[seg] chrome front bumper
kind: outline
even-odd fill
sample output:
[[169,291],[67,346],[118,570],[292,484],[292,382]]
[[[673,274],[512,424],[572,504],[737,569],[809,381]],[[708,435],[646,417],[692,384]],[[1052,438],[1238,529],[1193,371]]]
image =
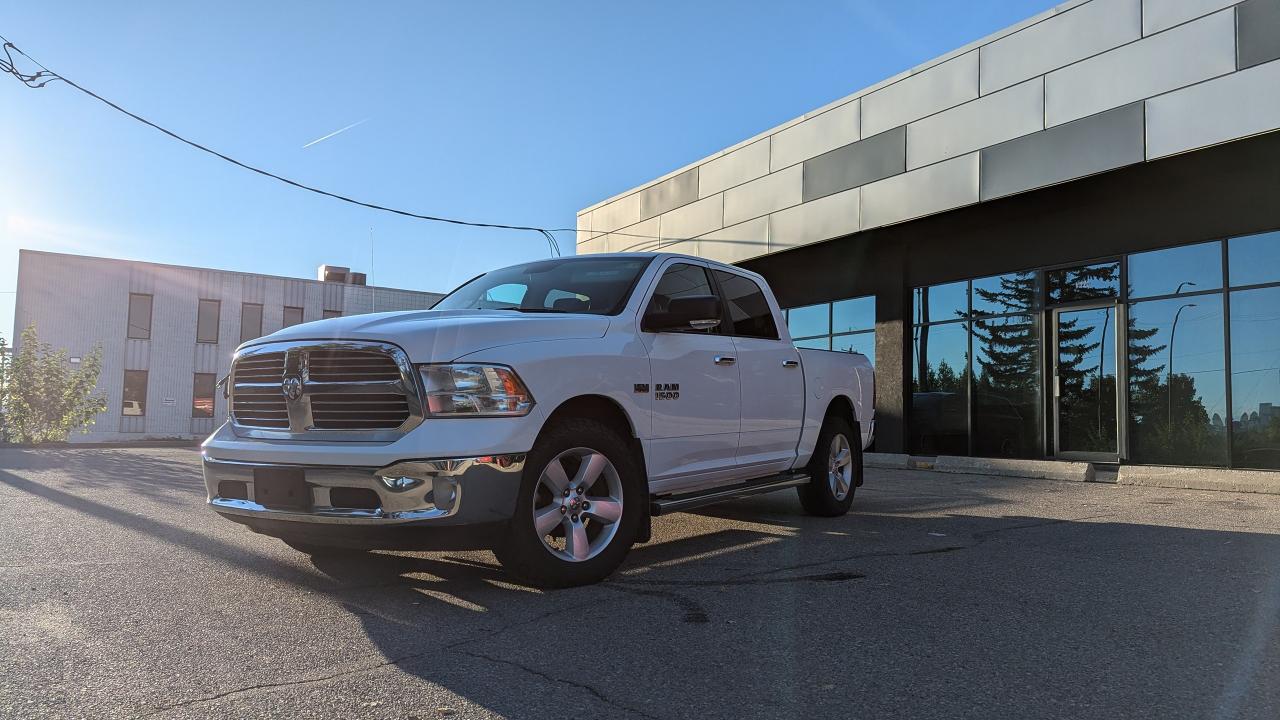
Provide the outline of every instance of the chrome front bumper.
[[[210,507],[221,515],[253,525],[258,520],[306,523],[374,526],[479,524],[511,518],[525,460],[525,454],[507,454],[482,457],[407,461],[380,468],[260,463],[218,460],[205,455],[202,463]],[[282,470],[300,472],[307,497],[300,507],[281,507],[259,501],[254,482],[262,473]],[[340,487],[374,492],[378,500],[376,509],[335,506],[332,491]]]

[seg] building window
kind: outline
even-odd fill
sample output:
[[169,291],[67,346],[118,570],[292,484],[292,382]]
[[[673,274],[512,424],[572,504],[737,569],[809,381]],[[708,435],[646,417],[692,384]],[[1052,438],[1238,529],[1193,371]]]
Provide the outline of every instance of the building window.
[[[1280,284],[1269,287],[1231,292],[1230,299],[1231,364],[1233,465],[1240,468],[1280,469]],[[1232,263],[1232,281],[1236,277],[1234,257]],[[1277,239],[1275,250],[1280,251],[1280,239]],[[1253,280],[1261,276],[1255,275],[1247,279]]]
[[299,307],[295,307],[285,306],[283,310],[283,327],[288,327],[299,324],[303,322],[303,308]]
[[141,370],[125,370],[124,374],[123,397],[121,415],[126,416],[146,416],[146,407],[148,372]]
[[1128,295],[1130,300],[1166,296],[1174,296],[1222,288],[1222,247],[1220,242],[1211,242],[1131,255],[1128,260]]
[[212,418],[214,414],[215,400],[216,375],[211,373],[195,373],[193,380],[193,389],[192,418]]
[[220,301],[201,299],[198,304],[196,343],[217,344],[219,335]]
[[1229,257],[1229,278],[1231,287],[1241,287],[1274,283],[1280,282],[1280,231],[1256,235],[1232,238],[1228,243]]
[[717,270],[712,271],[723,295],[731,324],[730,332],[737,336],[777,340],[779,336],[771,308],[763,292],[755,282],[743,276]]
[[829,350],[841,352],[857,352],[866,356],[874,366],[875,360],[875,297],[867,296],[789,309],[783,312],[794,344],[798,348]]
[[[1128,388],[1129,454],[1136,463],[1223,466],[1227,464],[1227,431],[1223,416],[1229,416],[1226,400],[1223,300],[1219,292],[1189,297],[1177,297],[1133,303],[1128,307]],[[1161,282],[1168,284],[1188,275],[1173,275]],[[1217,244],[1217,259],[1221,258],[1221,246]],[[1187,266],[1193,275],[1195,266]]]
[[913,328],[912,404],[910,446],[913,453],[937,455],[967,455],[969,440],[968,406],[970,373],[969,362],[969,324],[963,319],[968,313],[967,283],[957,283],[933,288],[919,288],[914,291],[916,318],[930,318],[932,309],[936,309],[941,317],[957,316],[962,319],[942,322],[917,324]]
[[342,310],[324,310],[322,315],[323,319],[328,319],[342,317]]
[[254,303],[242,303],[240,343],[244,343],[262,336],[263,314],[263,305]]
[[131,339],[150,339],[151,333],[152,305],[152,295],[132,293],[129,296],[127,337]]

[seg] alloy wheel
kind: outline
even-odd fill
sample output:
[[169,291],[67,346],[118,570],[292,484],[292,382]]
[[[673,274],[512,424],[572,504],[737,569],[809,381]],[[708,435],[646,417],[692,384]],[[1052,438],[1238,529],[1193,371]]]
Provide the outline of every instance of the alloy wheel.
[[623,489],[617,470],[605,455],[589,448],[579,447],[562,452],[552,459],[543,470],[534,489],[533,508],[534,528],[545,548],[559,559],[571,562],[583,562],[596,556],[610,544],[617,532],[623,512]]

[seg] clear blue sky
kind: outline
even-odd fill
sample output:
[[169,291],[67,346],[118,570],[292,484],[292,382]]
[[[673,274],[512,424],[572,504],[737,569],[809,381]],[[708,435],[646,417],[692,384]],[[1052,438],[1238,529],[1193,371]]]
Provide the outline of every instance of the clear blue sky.
[[[420,212],[519,224],[573,227],[575,211],[1046,9],[1053,0],[845,0],[841,2],[524,2],[276,3],[61,2],[11,3],[0,13],[0,33],[47,66],[151,120],[233,156],[326,189]],[[486,269],[548,254],[539,235],[463,229],[388,216],[305,193],[240,170],[162,136],[63,85],[31,90],[3,75],[0,91],[0,292],[14,290],[19,247],[307,277],[324,261],[370,271],[370,231],[376,242],[375,280],[379,284],[442,292]],[[13,295],[0,293],[0,334],[12,337]],[[363,124],[304,149],[313,140],[363,119]],[[562,248],[572,253],[572,234],[561,235]]]

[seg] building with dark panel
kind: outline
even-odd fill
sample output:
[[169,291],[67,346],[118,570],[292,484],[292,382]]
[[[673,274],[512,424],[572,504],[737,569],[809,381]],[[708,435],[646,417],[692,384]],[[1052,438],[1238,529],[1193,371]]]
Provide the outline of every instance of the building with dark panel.
[[767,277],[785,308],[797,345],[870,355],[878,373],[876,451],[933,455],[1074,459],[1141,464],[1280,469],[1280,132],[1280,0],[1075,0],[828,105],[644,185],[579,212],[578,252],[664,249],[740,264]]

